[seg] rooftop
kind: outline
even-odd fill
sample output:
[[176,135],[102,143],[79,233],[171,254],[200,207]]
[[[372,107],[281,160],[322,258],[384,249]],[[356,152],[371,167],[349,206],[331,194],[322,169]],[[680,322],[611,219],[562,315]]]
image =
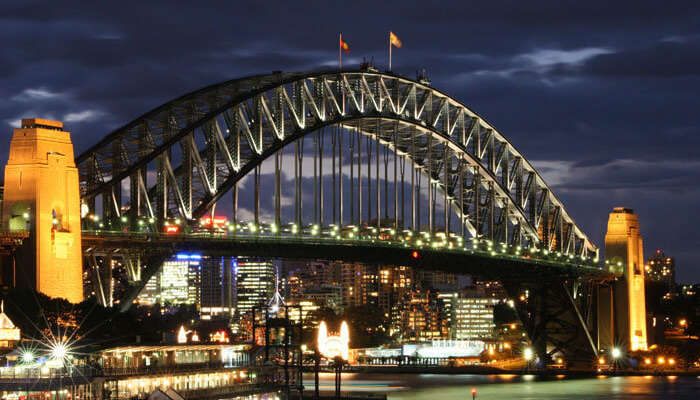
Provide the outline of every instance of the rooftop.
[[619,213],[634,214],[634,210],[632,208],[620,207],[614,207],[613,213]]
[[63,122],[59,121],[50,120],[37,118],[31,118],[29,119],[22,119],[21,126],[23,129],[38,128],[53,130],[57,130],[62,131],[63,129]]

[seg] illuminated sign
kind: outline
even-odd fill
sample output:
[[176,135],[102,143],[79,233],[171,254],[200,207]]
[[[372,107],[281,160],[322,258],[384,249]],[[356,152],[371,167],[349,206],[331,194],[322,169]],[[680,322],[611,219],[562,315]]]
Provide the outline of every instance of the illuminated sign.
[[325,321],[322,321],[319,326],[318,337],[318,347],[320,354],[328,358],[332,359],[339,356],[344,360],[348,360],[349,356],[349,328],[345,320],[341,324],[339,336],[329,336]]
[[176,255],[176,259],[179,260],[201,260],[202,258],[202,256],[198,254],[192,254],[180,253]]
[[180,229],[180,226],[178,225],[166,225],[165,228],[166,233],[170,234],[179,233]]

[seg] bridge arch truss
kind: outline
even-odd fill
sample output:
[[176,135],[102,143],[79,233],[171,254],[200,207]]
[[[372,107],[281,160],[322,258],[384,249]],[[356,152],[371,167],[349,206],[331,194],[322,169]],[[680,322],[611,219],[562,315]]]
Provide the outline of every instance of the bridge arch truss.
[[[359,175],[362,158],[359,140],[362,135],[376,145],[376,171],[379,178],[380,145],[394,152],[394,183],[397,179],[398,162],[407,164],[428,180],[428,230],[434,232],[438,219],[444,218],[444,227],[449,228],[451,215],[446,206],[444,215],[436,216],[431,205],[439,195],[458,218],[460,235],[515,245],[527,246],[579,256],[589,256],[597,250],[534,168],[506,138],[485,120],[461,103],[426,84],[392,74],[366,71],[337,71],[313,73],[275,73],[228,81],[193,92],[158,107],[110,134],[77,158],[81,181],[81,198],[94,211],[96,199],[101,199],[104,218],[113,218],[146,216],[158,222],[173,217],[195,220],[209,213],[227,192],[233,191],[235,203],[238,182],[251,171],[255,173],[265,159],[276,158],[275,223],[280,225],[280,153],[287,146],[295,146],[295,174],[301,174],[300,142],[306,135],[315,134],[314,142],[317,152],[322,148],[317,144],[329,136],[336,144],[349,146]],[[384,194],[384,202],[393,199],[393,219],[382,224],[379,179],[377,179],[374,222],[363,218],[361,189],[350,195],[351,211],[343,210],[343,184],[338,185],[340,201],[333,205],[333,223],[374,224],[380,227],[393,223],[398,231],[400,219],[397,192]],[[297,177],[295,187],[294,221],[301,224],[303,190]],[[314,219],[323,224],[323,194],[314,208]],[[421,222],[416,223],[416,200],[412,199],[412,228],[421,229]],[[129,188],[129,204],[123,204],[123,186]],[[254,219],[260,218],[257,199]]]

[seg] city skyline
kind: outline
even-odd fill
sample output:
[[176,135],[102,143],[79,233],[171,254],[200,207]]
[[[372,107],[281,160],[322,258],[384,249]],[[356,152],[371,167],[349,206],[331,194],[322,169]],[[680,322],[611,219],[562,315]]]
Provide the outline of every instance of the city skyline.
[[[495,5],[465,5],[470,12],[424,12],[424,6],[383,4],[370,15],[323,5],[313,9],[295,8],[284,10],[294,26],[276,23],[281,18],[274,12],[244,7],[214,14],[182,3],[178,12],[159,15],[156,3],[115,9],[91,9],[67,4],[42,6],[39,14],[23,9],[25,3],[13,3],[0,10],[0,20],[6,21],[0,35],[9,46],[2,56],[1,122],[9,132],[21,117],[40,115],[64,120],[79,153],[108,132],[169,99],[207,84],[262,71],[292,71],[336,67],[337,35],[341,30],[352,50],[343,62],[349,69],[358,65],[363,56],[372,57],[382,70],[387,64],[386,34],[390,28],[402,38],[405,46],[394,52],[393,71],[411,77],[418,68],[426,68],[435,88],[449,91],[500,129],[534,164],[594,242],[601,248],[607,212],[615,206],[633,207],[639,215],[645,242],[645,258],[660,248],[676,259],[679,282],[700,281],[700,272],[695,268],[698,218],[692,211],[700,195],[693,183],[698,180],[697,134],[692,98],[698,87],[696,5],[679,1],[660,10],[651,3],[605,10],[603,19],[596,5],[567,4],[554,8],[545,3],[517,6],[508,14]],[[236,28],[236,24],[209,22],[225,15],[243,19],[253,16],[267,22],[252,30]],[[120,17],[124,11],[148,21],[148,31],[141,30],[138,19]],[[8,141],[0,144],[0,163],[6,163]],[[429,34],[417,33],[416,23],[430,27]],[[307,29],[316,18],[328,21],[313,29]],[[468,23],[469,15],[477,16],[482,23]],[[397,19],[387,21],[380,16],[391,14]],[[187,63],[180,62],[183,53],[190,57]],[[189,29],[172,29],[185,23]],[[649,23],[635,24],[641,18]]]
[[319,399],[490,398],[604,398],[634,395],[652,398],[694,399],[700,368],[700,217],[695,210],[700,198],[700,161],[696,95],[700,86],[700,3],[683,0],[668,3],[549,0],[528,3],[510,0],[425,2],[411,0],[344,4],[320,1],[251,3],[162,1],[83,4],[78,1],[7,0],[0,9],[0,132],[0,167],[0,396],[4,399],[88,400],[97,399]]

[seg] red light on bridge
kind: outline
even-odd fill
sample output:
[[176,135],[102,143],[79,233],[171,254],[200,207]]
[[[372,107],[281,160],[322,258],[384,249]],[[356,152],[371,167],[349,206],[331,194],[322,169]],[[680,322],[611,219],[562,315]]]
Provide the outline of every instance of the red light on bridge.
[[413,252],[412,250],[411,257],[417,260],[420,256],[419,252],[414,250]]
[[166,233],[171,234],[179,233],[180,229],[181,228],[177,225],[167,225],[165,228]]
[[226,224],[228,218],[224,217],[205,217],[200,220],[201,225],[208,226],[216,227],[220,227]]

